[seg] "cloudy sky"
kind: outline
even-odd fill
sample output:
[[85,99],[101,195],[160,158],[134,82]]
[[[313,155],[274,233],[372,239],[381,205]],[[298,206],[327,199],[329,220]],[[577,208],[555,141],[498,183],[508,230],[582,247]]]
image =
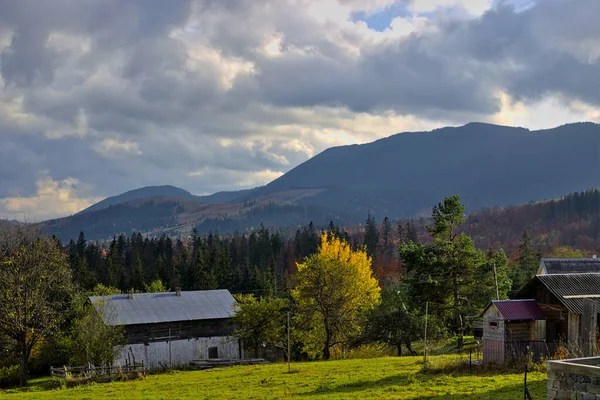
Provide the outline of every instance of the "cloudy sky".
[[400,132],[482,121],[539,129],[581,120],[600,121],[600,32],[598,0],[184,0],[4,0],[0,2],[0,217],[33,220],[72,214],[101,198],[146,185],[172,184],[198,194],[252,187],[268,182],[328,147],[352,143],[362,143]]

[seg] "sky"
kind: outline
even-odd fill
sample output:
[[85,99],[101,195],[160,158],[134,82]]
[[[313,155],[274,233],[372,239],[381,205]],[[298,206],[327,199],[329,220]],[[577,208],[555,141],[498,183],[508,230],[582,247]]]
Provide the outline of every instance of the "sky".
[[4,0],[0,2],[0,218],[36,221],[73,214],[105,197],[148,185],[175,185],[198,195],[254,187],[271,181],[328,147],[367,142],[400,132],[425,130],[477,121],[542,129],[578,121],[600,122],[600,0],[126,0]]

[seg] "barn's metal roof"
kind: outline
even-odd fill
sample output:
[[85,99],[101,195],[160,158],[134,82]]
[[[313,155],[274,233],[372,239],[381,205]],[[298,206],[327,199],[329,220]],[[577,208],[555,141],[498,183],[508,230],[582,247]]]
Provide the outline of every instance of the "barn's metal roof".
[[600,258],[542,258],[538,272],[538,274],[563,274],[586,273],[600,273]]
[[582,314],[583,308],[583,300],[586,298],[596,301],[600,300],[600,273],[584,273],[578,274],[571,273],[567,274],[558,274],[538,275],[531,280],[517,295],[517,297],[530,296],[535,286],[541,283],[572,313],[578,315]]
[[89,298],[90,302],[100,311],[106,325],[127,325],[161,323],[169,322],[231,318],[233,314],[234,298],[228,290],[207,290],[203,291],[182,291],[180,297],[173,292],[133,294],[131,299],[128,294],[105,296],[95,296]]
[[504,320],[511,320],[515,321],[520,320],[542,320],[547,318],[538,305],[536,301],[532,299],[526,299],[524,300],[495,300],[489,303],[481,314],[482,316],[488,308],[493,304],[501,314]]

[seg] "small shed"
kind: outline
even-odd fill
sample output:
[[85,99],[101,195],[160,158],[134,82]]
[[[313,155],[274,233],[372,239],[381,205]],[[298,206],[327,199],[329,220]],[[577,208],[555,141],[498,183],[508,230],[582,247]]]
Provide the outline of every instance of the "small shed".
[[524,300],[499,300],[490,302],[481,314],[483,318],[483,361],[501,363],[509,359],[524,356],[528,345],[535,356],[539,356],[543,351],[543,343],[546,331],[545,316],[534,299]]
[[126,344],[115,364],[125,364],[126,360],[143,362],[148,369],[157,369],[187,365],[194,360],[214,358],[242,359],[241,347],[238,339],[231,336],[235,328],[232,318],[235,301],[229,290],[179,291],[174,292],[158,293],[125,294],[89,297],[89,301],[100,312],[106,325],[123,325]]

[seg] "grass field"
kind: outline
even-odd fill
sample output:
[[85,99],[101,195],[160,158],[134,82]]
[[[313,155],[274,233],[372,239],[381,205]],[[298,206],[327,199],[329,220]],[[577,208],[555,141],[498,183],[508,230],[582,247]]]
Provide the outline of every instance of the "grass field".
[[[52,382],[46,379],[36,381],[25,391],[17,389],[5,392],[1,397],[11,400],[24,399],[224,399],[286,399],[291,398],[314,399],[347,399],[368,398],[391,399],[428,399],[469,400],[480,399],[511,400],[522,398],[522,374],[483,373],[476,368],[470,372],[447,374],[422,372],[422,357],[382,358],[299,363],[292,364],[292,374],[287,374],[287,364],[232,367],[202,371],[176,372],[152,375],[142,380],[86,385],[70,389],[43,390]],[[546,373],[535,372],[528,375],[530,391],[534,399],[546,399]],[[432,367],[456,360],[457,355],[431,356]]]

